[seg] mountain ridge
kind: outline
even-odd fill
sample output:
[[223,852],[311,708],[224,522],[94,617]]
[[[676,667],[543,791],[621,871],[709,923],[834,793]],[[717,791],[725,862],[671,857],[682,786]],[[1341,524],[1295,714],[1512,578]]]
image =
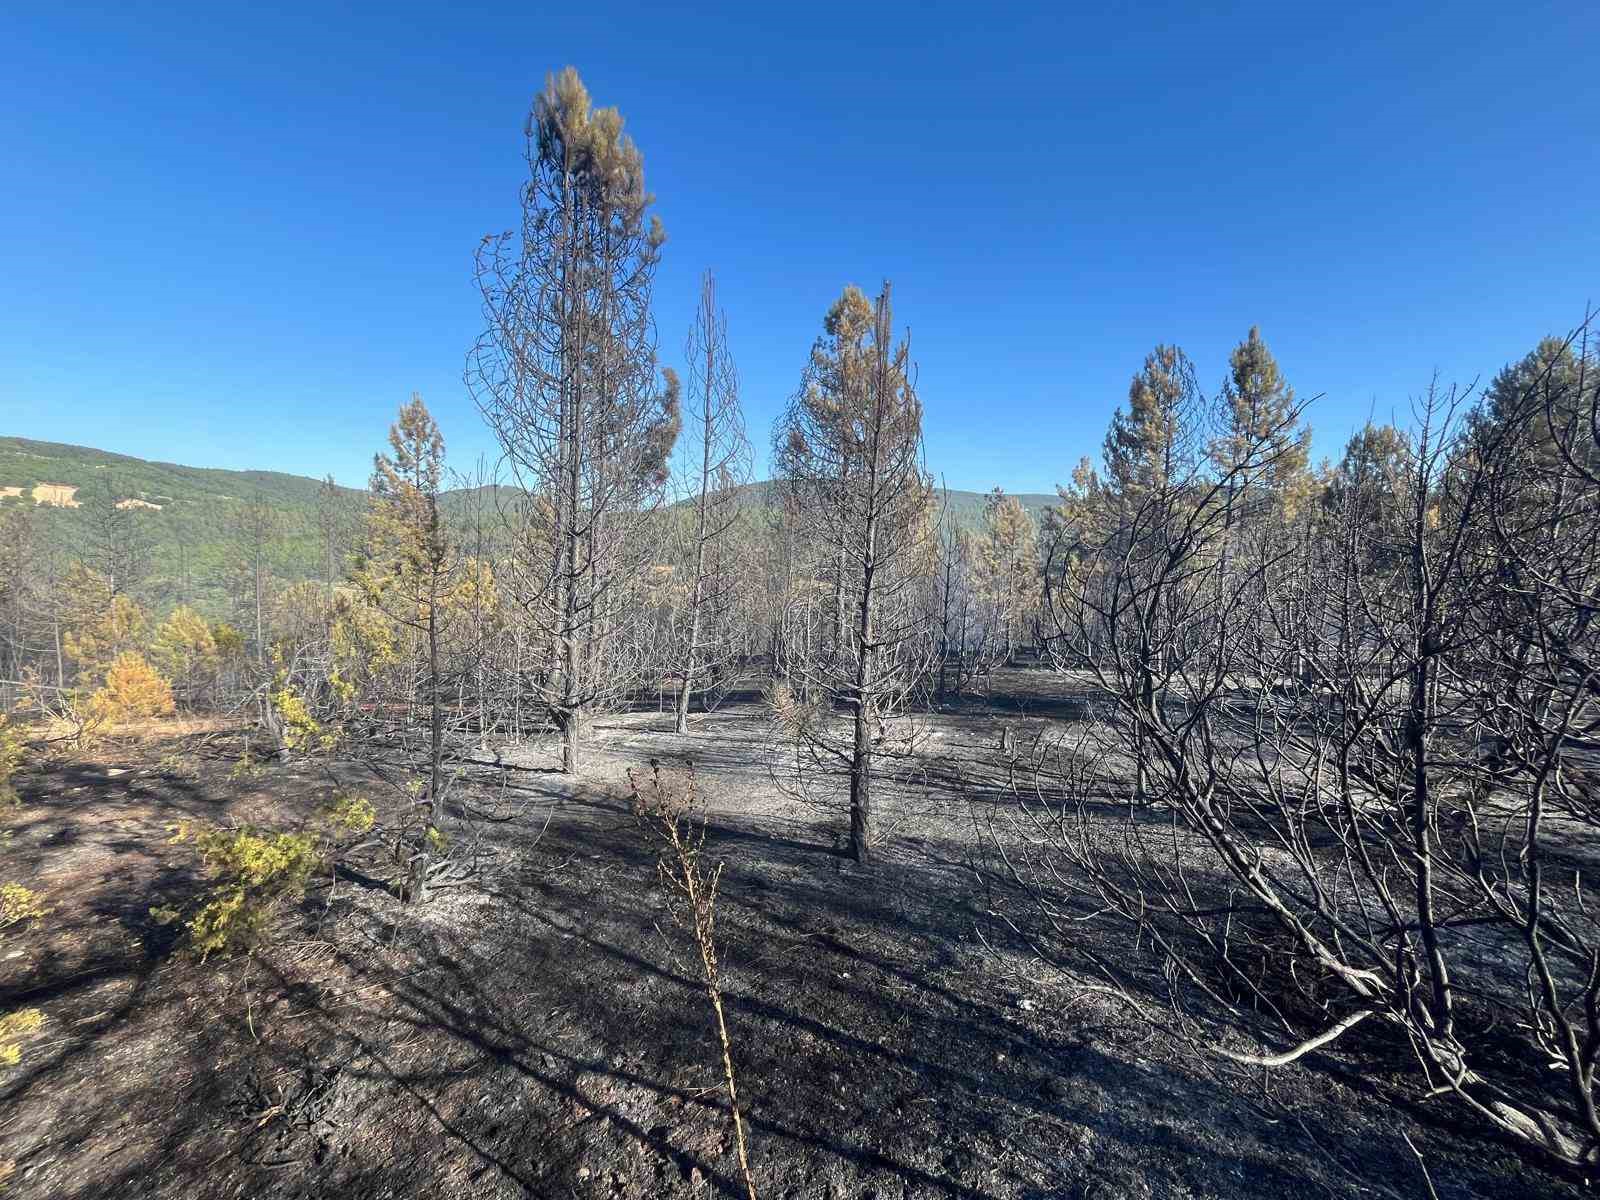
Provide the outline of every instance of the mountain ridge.
[[[0,435],[0,507],[32,508],[40,527],[66,561],[78,556],[88,543],[93,498],[104,500],[108,488],[114,502],[134,508],[141,530],[151,543],[152,592],[166,600],[179,595],[214,615],[224,611],[234,525],[244,505],[260,500],[278,513],[281,539],[274,557],[274,572],[287,582],[316,577],[320,568],[316,513],[323,481],[287,472],[200,467],[133,456],[76,444]],[[980,522],[987,493],[950,489],[946,492],[954,522],[970,527]],[[1017,492],[1016,497],[1036,521],[1056,496]],[[352,516],[366,494],[362,489],[335,486],[339,502]],[[744,486],[763,498],[773,483],[764,479]],[[463,502],[477,487],[453,489],[445,495]],[[32,490],[45,484],[58,486],[37,502]]]

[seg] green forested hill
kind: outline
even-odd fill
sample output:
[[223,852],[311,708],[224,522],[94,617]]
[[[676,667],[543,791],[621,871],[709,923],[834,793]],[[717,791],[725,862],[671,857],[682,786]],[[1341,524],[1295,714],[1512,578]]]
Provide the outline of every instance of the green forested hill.
[[[52,547],[63,563],[81,555],[91,542],[95,512],[103,510],[108,497],[161,506],[133,508],[132,517],[149,548],[150,574],[141,589],[145,599],[159,609],[183,596],[214,617],[227,614],[230,576],[237,570],[240,517],[248,505],[262,502],[275,513],[277,532],[272,554],[274,573],[287,583],[315,576],[321,571],[317,517],[321,483],[313,478],[269,471],[232,471],[152,461],[74,445],[0,436],[0,492],[16,487],[22,496],[0,496],[0,506],[25,508],[30,512],[40,545]],[[970,527],[982,521],[984,493],[950,490],[948,500],[955,522]],[[77,508],[35,503],[32,490],[43,483],[76,488]],[[360,490],[336,489],[348,529],[363,499]],[[1018,493],[1017,498],[1036,520],[1056,496]],[[769,484],[749,485],[758,504],[765,498]]]
[[[951,517],[955,525],[973,528],[982,522],[988,493],[950,489],[946,495]],[[1053,494],[1027,493],[1008,493],[1010,497],[1017,499],[1035,522],[1040,520],[1046,508],[1059,504],[1059,498]],[[765,503],[771,484],[768,480],[747,485],[746,489],[756,504]]]
[[[108,496],[160,506],[134,508],[131,517],[149,549],[150,574],[141,589],[154,604],[184,596],[215,616],[226,612],[228,575],[237,556],[234,551],[240,515],[251,502],[262,502],[275,513],[278,537],[273,548],[274,573],[290,580],[308,577],[317,571],[316,514],[319,480],[270,471],[229,471],[150,461],[82,446],[0,437],[0,489],[20,488],[21,497],[5,496],[0,504],[29,508],[40,545],[52,547],[66,561],[82,554],[91,541],[96,509],[102,509]],[[41,483],[76,488],[77,507],[35,503],[32,490]],[[340,488],[341,501],[353,508],[359,501],[359,492]]]
[[313,508],[320,481],[306,477],[270,471],[235,471],[194,467],[141,459],[89,447],[0,436],[0,486],[30,486],[39,482],[64,483],[86,489],[108,473],[129,496],[153,501],[172,500],[182,505],[240,501],[261,496],[286,510]]
[[[988,497],[986,493],[950,489],[946,495],[953,523],[969,528],[976,527],[983,519],[984,507]],[[1024,493],[1006,493],[1019,502],[1036,523],[1042,518],[1045,509],[1060,504],[1060,498],[1054,494]]]

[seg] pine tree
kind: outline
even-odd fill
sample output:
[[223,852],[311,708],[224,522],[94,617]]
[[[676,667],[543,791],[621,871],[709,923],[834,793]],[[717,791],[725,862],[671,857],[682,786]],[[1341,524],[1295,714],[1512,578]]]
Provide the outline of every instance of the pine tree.
[[363,557],[356,578],[369,602],[420,639],[429,714],[429,771],[426,791],[419,803],[426,816],[413,852],[406,895],[410,902],[425,902],[434,851],[444,843],[443,721],[445,701],[441,654],[443,611],[457,563],[439,508],[439,496],[444,487],[444,439],[419,395],[414,394],[410,402],[402,406],[389,434],[390,453],[375,454]]
[[1287,512],[1295,512],[1310,491],[1310,478],[1308,468],[1311,431],[1300,419],[1300,407],[1257,327],[1252,326],[1248,335],[1230,354],[1230,373],[1220,396],[1223,431],[1209,446],[1211,458],[1218,471],[1237,480],[1240,486],[1260,486]]
[[89,716],[96,725],[105,726],[131,720],[169,715],[175,707],[170,685],[138,652],[129,650],[118,654],[105,671],[103,685],[92,694],[88,707]]
[[1320,502],[1324,521],[1337,518],[1360,528],[1345,531],[1346,535],[1359,534],[1354,540],[1363,549],[1363,568],[1389,568],[1401,561],[1406,502],[1416,451],[1410,436],[1393,425],[1368,423],[1350,438],[1339,463],[1330,473]]
[[[804,382],[805,402],[813,421],[823,424],[831,421],[848,422],[864,402],[871,368],[874,304],[857,285],[849,284],[830,307],[823,321],[823,332],[811,349]],[[849,604],[846,595],[849,567],[841,544],[833,561],[825,566],[825,573],[832,577],[832,653],[841,653],[846,642]],[[850,456],[849,439],[841,428],[837,441],[841,457],[834,470],[840,481],[848,479],[855,465]]]
[[214,634],[209,624],[192,608],[180,604],[158,628],[152,644],[150,657],[152,664],[170,680],[176,693],[188,704],[192,704],[207,682],[215,676],[219,663],[219,655]]
[[1198,394],[1193,367],[1181,348],[1159,344],[1146,358],[1143,366],[1130,383],[1127,406],[1115,412],[1103,446],[1108,483],[1121,495],[1131,500],[1162,489],[1181,477]]
[[1517,446],[1516,452],[1547,463],[1558,456],[1557,442],[1584,443],[1583,417],[1594,409],[1596,392],[1600,390],[1600,362],[1570,338],[1548,336],[1519,361],[1508,365],[1495,375],[1469,419],[1472,443],[1481,447],[1510,434]]
[[921,405],[912,382],[908,343],[894,341],[888,283],[875,302],[859,378],[852,366],[853,351],[836,352],[857,343],[844,324],[857,310],[858,289],[849,289],[829,313],[824,329],[832,354],[813,355],[803,386],[774,433],[778,474],[819,573],[835,569],[843,602],[835,606],[851,615],[840,646],[800,664],[810,690],[853,711],[849,744],[835,745],[829,721],[820,714],[790,723],[817,761],[849,763],[850,851],[859,863],[870,861],[873,833],[872,796],[874,762],[887,735],[887,725],[914,686],[925,678],[929,619],[924,588],[935,544],[930,525],[932,484],[923,467]]
[[0,660],[0,670],[6,680],[20,679],[25,665],[29,662],[27,623],[26,585],[34,566],[36,533],[34,513],[31,507],[8,505],[0,509],[0,637],[5,639],[5,655]]
[[350,504],[336,484],[333,475],[327,474],[319,484],[316,506],[316,522],[323,583],[331,606],[335,586],[343,576],[346,559],[345,547],[349,539]]
[[113,474],[108,471],[99,475],[94,486],[86,490],[83,506],[89,525],[86,562],[106,580],[115,595],[131,594],[150,573],[151,545],[148,531],[141,522],[137,507],[121,494]]
[[538,691],[563,733],[563,770],[576,772],[589,715],[638,686],[640,654],[626,653],[625,636],[652,556],[644,534],[667,477],[667,462],[680,425],[676,378],[658,386],[650,303],[653,278],[665,236],[644,185],[643,160],[615,108],[595,108],[575,69],[550,76],[535,101],[526,126],[529,179],[524,187],[521,229],[484,240],[476,272],[488,327],[469,356],[467,382],[505,453],[505,462],[522,493],[522,541],[512,585],[533,638],[548,658]]
[[99,679],[116,657],[142,647],[148,622],[146,611],[128,595],[117,593],[106,576],[81,563],[73,563],[61,581],[61,641],[65,656],[72,661],[81,680]]
[[1009,660],[1036,610],[1040,581],[1037,533],[1032,520],[1016,498],[1006,496],[998,486],[990,494],[985,504],[984,531],[980,561],[982,588],[996,618],[997,632],[1005,660]]
[[734,644],[728,618],[736,601],[742,573],[730,545],[742,512],[741,486],[748,482],[750,451],[739,404],[737,375],[727,346],[726,318],[717,306],[714,276],[707,270],[702,281],[701,300],[687,346],[689,401],[686,411],[690,427],[684,451],[695,459],[687,464],[693,508],[689,553],[684,642],[679,660],[680,683],[675,712],[675,731],[686,734],[691,694],[709,671],[718,669],[731,657]]
[[264,495],[257,493],[233,514],[231,555],[234,606],[239,620],[252,632],[251,651],[257,663],[265,660],[267,648],[265,622],[275,589],[274,560],[281,545],[283,532],[283,517]]

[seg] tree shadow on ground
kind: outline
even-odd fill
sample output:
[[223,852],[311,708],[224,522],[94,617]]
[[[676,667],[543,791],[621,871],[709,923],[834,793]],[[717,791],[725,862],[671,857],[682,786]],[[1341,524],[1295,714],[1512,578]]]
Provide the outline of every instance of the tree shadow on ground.
[[[83,1027],[0,1092],[28,1121],[0,1131],[0,1154],[18,1157],[17,1196],[430,1195],[604,1197],[741,1196],[711,1019],[692,949],[668,916],[654,847],[642,837],[620,785],[560,790],[539,782],[536,798],[559,807],[494,825],[502,873],[409,911],[383,886],[340,887],[340,903],[317,934],[326,898],[319,890],[254,960],[200,965],[143,954],[105,962],[107,988],[124,971],[126,994],[55,994],[56,1017]],[[1105,1196],[1351,1194],[1359,1179],[1420,1181],[1388,1108],[1308,1063],[1280,1076],[1272,1105],[1218,1086],[1182,1043],[1074,983],[1074,970],[1091,980],[1093,956],[1132,956],[1122,937],[1085,923],[1082,944],[1057,972],[1040,968],[1005,919],[967,841],[929,830],[894,843],[868,872],[833,855],[820,825],[758,822],[719,812],[706,825],[706,855],[725,864],[718,921],[728,1013],[761,1196],[1032,1198]],[[1429,1129],[1444,1195],[1495,1195],[1525,1168],[1444,1127]],[[124,922],[177,880],[148,872],[142,888],[100,897],[101,915]],[[1145,1003],[1162,1003],[1160,972],[1127,968]],[[1317,1136],[1277,1119],[1287,1106],[1303,1114]]]

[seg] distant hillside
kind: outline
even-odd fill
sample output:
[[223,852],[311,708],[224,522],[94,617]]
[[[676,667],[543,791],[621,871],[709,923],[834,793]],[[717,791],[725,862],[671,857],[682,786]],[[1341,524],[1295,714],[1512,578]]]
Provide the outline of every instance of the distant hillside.
[[[319,480],[271,471],[228,471],[151,461],[80,446],[0,436],[0,504],[31,506],[40,531],[70,559],[86,546],[93,499],[108,487],[122,505],[133,507],[135,520],[150,544],[153,574],[144,589],[152,602],[170,601],[183,594],[215,616],[226,612],[226,587],[235,519],[245,504],[260,498],[279,514],[282,539],[275,555],[274,572],[291,581],[315,574],[318,561],[315,517]],[[352,507],[359,502],[360,492],[341,488],[341,495]]]
[[64,483],[86,489],[108,471],[127,495],[151,501],[171,500],[183,504],[240,502],[260,496],[286,509],[314,506],[319,480],[273,471],[233,471],[146,460],[88,447],[0,436],[0,486],[27,486],[39,482]]
[[[92,498],[108,487],[117,500],[129,507],[150,543],[153,575],[144,588],[149,601],[163,607],[182,594],[214,616],[225,615],[236,522],[242,507],[262,499],[279,514],[282,538],[274,560],[274,572],[288,582],[314,577],[320,572],[316,517],[320,480],[272,471],[235,471],[151,461],[87,447],[0,436],[0,506],[25,506],[33,510],[39,528],[70,560],[87,544]],[[955,522],[972,528],[981,521],[986,495],[978,492],[951,490],[947,498]],[[1036,520],[1056,496],[1024,493],[1015,496]],[[351,516],[360,508],[362,491],[340,488],[339,495]],[[770,482],[747,485],[756,503],[764,503]]]
[[[946,493],[951,518],[956,525],[972,528],[981,523],[989,493],[951,489]],[[1036,523],[1041,519],[1045,508],[1059,504],[1059,497],[1054,494],[1022,493],[1006,493],[1017,500]],[[764,504],[773,485],[771,481],[761,481],[744,486],[745,490],[756,504]]]
[[[988,493],[953,490],[947,492],[949,509],[956,524],[970,528],[981,522]],[[1036,523],[1041,520],[1044,510],[1060,504],[1060,498],[1055,494],[1023,493],[1011,493],[1006,494],[1019,501],[1024,509]]]

